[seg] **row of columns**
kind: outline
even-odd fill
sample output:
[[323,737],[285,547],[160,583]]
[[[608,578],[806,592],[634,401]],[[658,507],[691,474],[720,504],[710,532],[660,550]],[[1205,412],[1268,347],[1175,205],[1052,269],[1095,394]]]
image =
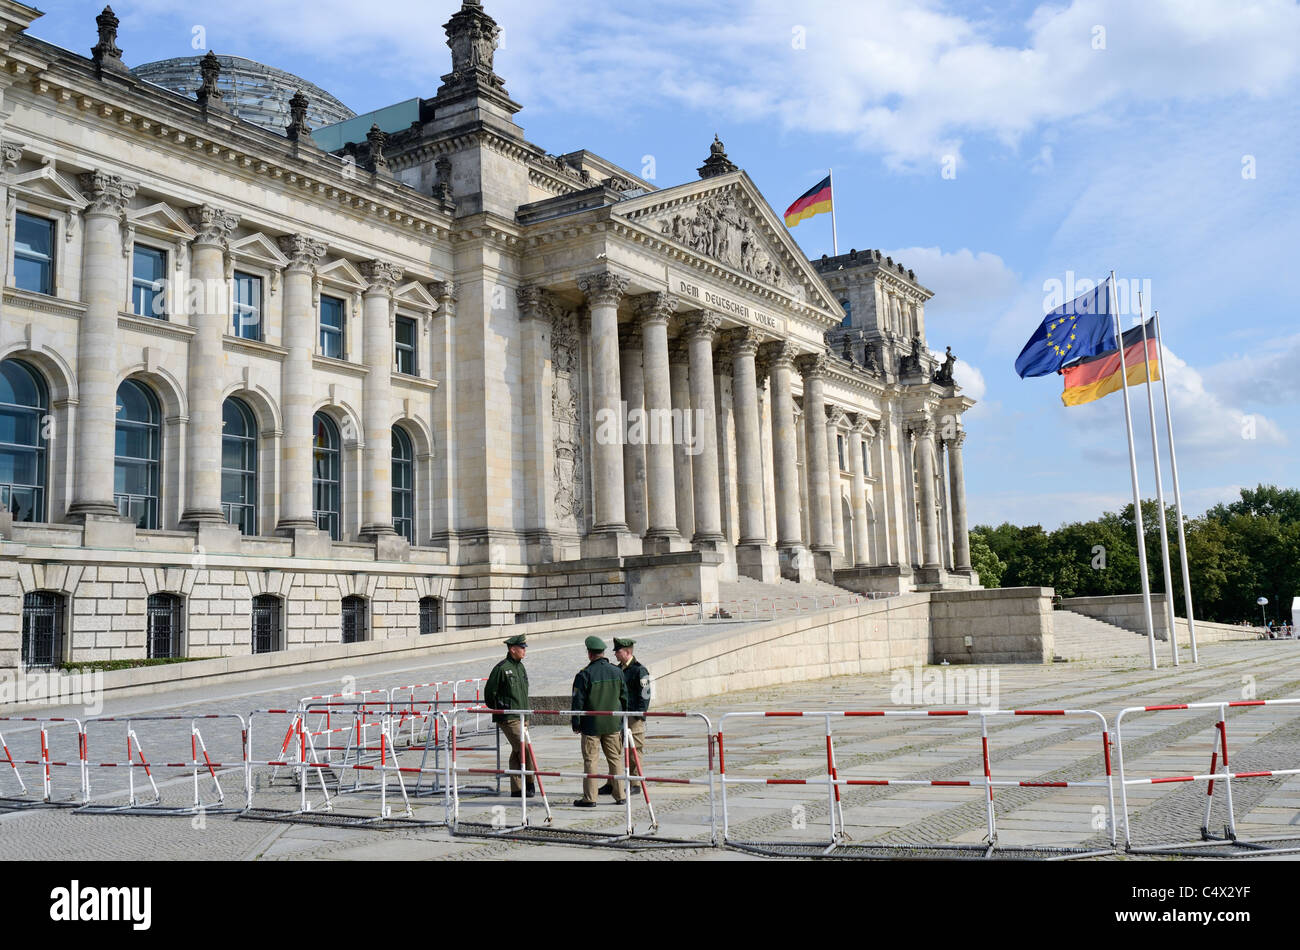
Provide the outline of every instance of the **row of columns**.
[[[78,442],[70,516],[115,516],[114,487],[117,369],[117,322],[122,292],[122,227],[126,207],[137,186],[118,177],[97,172],[82,176],[81,187],[91,201],[85,211],[83,282],[86,310],[80,323],[78,343]],[[191,296],[198,309],[188,317],[193,332],[188,351],[187,489],[180,523],[193,527],[226,523],[221,498],[223,403],[228,378],[223,340],[232,322],[225,256],[240,217],[207,204],[188,210],[196,234],[190,249],[191,276],[204,291]],[[317,331],[313,286],[316,270],[326,253],[326,244],[305,235],[290,235],[279,242],[289,261],[284,274],[283,344],[287,351],[281,370],[282,447],[279,533],[316,529],[313,513],[314,395],[312,362]],[[367,370],[363,386],[364,478],[362,536],[392,536],[391,445],[394,292],[403,271],[389,262],[371,261],[360,268],[369,285],[363,297],[363,360]]]

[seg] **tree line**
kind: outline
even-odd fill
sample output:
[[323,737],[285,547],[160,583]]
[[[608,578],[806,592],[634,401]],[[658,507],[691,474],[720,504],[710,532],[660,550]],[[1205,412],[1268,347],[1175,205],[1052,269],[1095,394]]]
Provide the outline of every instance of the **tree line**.
[[[1194,608],[1199,618],[1232,624],[1246,619],[1258,624],[1262,616],[1256,600],[1266,596],[1269,619],[1289,620],[1292,597],[1300,596],[1300,490],[1260,484],[1256,489],[1242,489],[1238,500],[1214,506],[1201,517],[1184,520]],[[979,524],[970,531],[972,565],[986,587],[1048,586],[1064,597],[1140,593],[1139,563],[1132,503],[1117,513],[1107,512],[1094,521],[1069,523],[1051,532],[1038,525],[1020,527],[1005,522],[996,528]],[[1144,499],[1142,508],[1149,580],[1153,594],[1164,591],[1157,502]],[[1168,506],[1165,516],[1169,540],[1176,613],[1185,614],[1175,508]]]

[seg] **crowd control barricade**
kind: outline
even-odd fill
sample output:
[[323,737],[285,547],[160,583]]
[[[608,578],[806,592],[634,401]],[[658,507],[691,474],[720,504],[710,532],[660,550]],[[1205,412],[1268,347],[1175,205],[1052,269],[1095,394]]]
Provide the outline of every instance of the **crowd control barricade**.
[[[247,731],[243,717],[233,714],[98,717],[87,720],[83,728],[83,753],[85,773],[85,803],[77,811],[82,814],[192,815],[200,813],[237,814],[248,808],[245,774]],[[106,784],[110,790],[96,792]]]
[[[936,852],[953,857],[967,855],[989,858],[1005,852],[1013,855],[1036,854],[1073,858],[1112,853],[1116,845],[1115,806],[1107,722],[1101,713],[1087,709],[957,710],[911,709],[849,711],[753,711],[726,713],[719,719],[716,737],[722,805],[722,842],[725,847],[770,856],[856,858],[881,858],[921,852]],[[832,723],[849,719],[878,718],[931,721],[938,717],[970,717],[979,719],[979,747],[953,753],[956,759],[979,753],[982,774],[976,777],[935,779],[876,777],[842,774],[837,763]],[[844,820],[844,791],[855,787],[918,786],[980,789],[984,803],[985,836],[982,843],[920,842],[899,843],[871,840],[853,843]],[[1105,778],[1087,781],[1047,781],[995,774],[990,755],[988,719],[1012,717],[1084,717],[1097,723]],[[999,844],[994,790],[998,788],[1104,788],[1111,848],[1068,847],[1055,844],[1006,846]],[[802,777],[782,775],[727,772],[725,727],[728,722],[759,719],[781,722],[806,719],[824,723],[824,773]],[[740,838],[733,833],[731,811],[737,795],[728,792],[729,786],[820,786],[826,789],[826,837],[809,840]],[[871,802],[864,806],[870,814]]]
[[76,808],[85,803],[84,731],[81,722],[74,718],[0,717],[0,803],[0,812],[32,808]]
[[[1300,774],[1300,754],[1294,753],[1285,765],[1290,767],[1233,771],[1229,760],[1228,711],[1278,707],[1300,707],[1300,698],[1156,705],[1124,708],[1116,718],[1116,734],[1125,848],[1129,853],[1225,857],[1300,853],[1300,831],[1285,835],[1246,838],[1238,834],[1233,783],[1251,779],[1284,778]],[[1132,777],[1132,762],[1125,768],[1123,726],[1125,718],[1142,713],[1160,713],[1197,710],[1215,711],[1218,715],[1213,725],[1208,772],[1201,774],[1184,774]],[[1195,783],[1207,783],[1198,840],[1176,841],[1134,845],[1127,790],[1132,786]],[[1211,830],[1211,817],[1216,791],[1221,793],[1226,821],[1221,836]],[[1156,801],[1149,808],[1160,809],[1163,803]]]
[[[330,736],[342,729],[360,737],[331,762],[325,756],[307,725],[324,710],[318,704],[296,709],[267,709],[248,714],[248,750],[245,773],[249,807],[239,815],[241,819],[380,829],[445,826],[447,822],[447,795],[432,813],[415,814],[409,783],[436,770],[415,760],[426,751],[419,747],[397,750],[391,739],[403,714],[384,708],[385,703],[356,702],[350,710],[335,701],[328,706],[331,716]],[[291,791],[270,781],[274,769],[294,776],[297,788]],[[420,709],[414,714],[421,717],[443,716],[439,733],[447,732],[446,713]],[[281,756],[284,747],[287,728],[289,752]],[[441,785],[446,788],[446,771],[444,766]],[[434,730],[422,727],[430,737]]]
[[[716,815],[713,779],[712,723],[701,713],[549,710],[494,710],[480,706],[456,710],[451,719],[449,776],[450,798],[449,829],[452,835],[620,848],[628,850],[711,847],[717,844]],[[565,741],[569,743],[569,756],[578,738],[569,728],[569,717],[612,716],[622,719],[622,770],[616,774],[546,769],[539,764],[531,718],[540,717],[563,717]],[[652,762],[643,764],[632,740],[629,721],[633,716],[653,720],[693,720],[704,724],[702,777],[652,775],[653,750],[646,750]],[[556,825],[551,799],[556,793],[556,779],[590,779],[624,783],[623,829],[608,831]],[[460,720],[471,714],[520,716],[523,721],[523,759],[520,769],[475,764],[456,743]],[[661,837],[651,786],[705,786],[709,808],[708,837],[699,839]],[[526,795],[520,796],[517,813],[512,805],[491,805],[491,822],[465,820],[462,816],[461,793],[462,776],[520,776],[522,783],[535,782],[537,805]],[[637,833],[637,814],[643,807],[647,833]],[[585,819],[607,817],[610,810],[582,812]],[[573,785],[568,785],[562,795],[573,795]],[[544,816],[539,824],[534,820],[539,811]],[[631,787],[633,781],[639,785],[639,793]]]

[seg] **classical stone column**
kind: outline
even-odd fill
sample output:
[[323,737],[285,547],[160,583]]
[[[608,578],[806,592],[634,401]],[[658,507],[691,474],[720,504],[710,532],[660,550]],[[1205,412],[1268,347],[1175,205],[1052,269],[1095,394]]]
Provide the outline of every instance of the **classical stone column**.
[[844,524],[841,486],[842,482],[838,440],[841,425],[845,422],[846,414],[838,407],[830,407],[830,417],[826,421],[827,443],[828,489],[830,496],[830,510],[835,551],[838,556],[851,560],[852,552],[848,550]]
[[586,297],[590,314],[591,400],[594,436],[592,443],[594,506],[594,521],[583,550],[584,556],[614,556],[640,552],[640,541],[629,534],[625,511],[622,417],[620,412],[621,392],[618,326],[618,304],[626,292],[629,280],[611,271],[580,277],[577,284]]
[[240,221],[237,216],[213,206],[205,205],[189,209],[189,217],[197,233],[192,242],[190,256],[191,279],[197,282],[198,293],[186,296],[198,300],[197,310],[189,316],[194,332],[189,345],[187,394],[189,413],[187,448],[187,499],[181,522],[193,527],[227,522],[221,507],[222,402],[225,360],[223,340],[232,319],[224,259],[229,238]]
[[970,574],[971,568],[964,479],[964,466],[962,454],[966,431],[962,429],[945,441],[948,449],[950,498],[954,547],[954,572]]
[[855,566],[860,567],[870,566],[869,526],[868,521],[864,462],[864,441],[868,441],[874,433],[865,415],[859,413],[850,430],[849,448],[851,467],[853,471],[851,493],[855,526],[854,537],[854,550],[851,558]]
[[652,293],[638,299],[636,312],[642,327],[644,383],[644,406],[646,413],[646,488],[648,507],[648,524],[644,539],[645,553],[662,553],[685,548],[678,526],[676,487],[674,477],[674,454],[679,433],[674,432],[672,406],[672,385],[667,327],[672,315],[672,297],[665,293]]
[[695,510],[695,530],[692,542],[696,549],[718,550],[725,540],[721,530],[719,472],[712,346],[713,338],[721,323],[719,315],[706,311],[697,311],[688,316],[686,327],[690,359],[690,385],[695,424],[694,431],[697,452],[692,467]]
[[645,399],[641,327],[636,321],[619,325],[620,378],[622,401],[626,408],[627,425],[624,430],[623,463],[625,516],[630,533],[643,537],[647,528],[645,431],[643,425],[639,431],[633,431],[632,421],[643,414]]
[[364,440],[362,483],[362,511],[361,536],[368,539],[394,539],[395,533],[392,522],[391,430],[393,413],[391,380],[394,356],[394,308],[393,293],[403,276],[402,269],[386,261],[372,260],[361,265],[361,272],[368,285],[363,298],[363,358],[367,371],[363,387],[363,418]]
[[805,454],[811,525],[810,536],[812,552],[822,557],[817,566],[819,579],[827,579],[831,567],[830,556],[834,549],[834,541],[829,478],[827,467],[828,453],[826,438],[824,385],[827,363],[824,354],[805,354],[796,361],[804,379],[803,408],[804,412],[806,449]]
[[758,399],[757,370],[755,360],[761,338],[758,331],[748,328],[738,328],[727,332],[724,337],[732,362],[733,393],[736,439],[738,500],[739,504],[739,539],[737,545],[737,566],[740,573],[770,583],[778,580],[780,573],[775,549],[767,543],[764,512],[763,475]]
[[916,448],[919,468],[922,553],[922,568],[926,570],[937,570],[941,568],[938,527],[935,506],[935,481],[936,473],[934,440],[935,426],[932,420],[927,419],[914,427],[917,440]]
[[312,494],[313,435],[312,362],[317,334],[314,285],[315,270],[326,252],[326,244],[298,233],[281,238],[278,245],[289,260],[284,276],[282,338],[287,353],[282,365],[281,394],[283,424],[280,490],[281,514],[276,532],[291,536],[298,530],[316,530]]
[[[762,351],[770,380],[772,407],[772,435],[776,510],[777,544],[783,576],[796,580],[808,579],[810,569],[802,540],[801,500],[799,483],[797,438],[791,382],[794,366],[795,349],[787,340],[763,344]],[[808,568],[800,576],[800,567]]]
[[553,354],[552,341],[553,323],[558,309],[551,295],[544,289],[534,284],[517,288],[516,295],[519,314],[522,363],[522,383],[525,396],[522,407],[524,479],[527,528],[537,536],[537,548],[530,556],[530,560],[552,561],[558,559],[552,535],[555,501],[555,431],[553,413]]
[[83,298],[86,308],[78,323],[77,370],[79,396],[74,471],[75,482],[69,514],[83,519],[87,516],[118,516],[114,496],[114,475],[117,369],[117,319],[123,296],[123,225],[126,206],[137,190],[137,185],[118,176],[96,171],[80,176],[80,187],[91,203],[84,209]]
[[677,529],[684,541],[694,535],[693,463],[695,456],[694,416],[690,399],[689,346],[684,336],[673,340],[669,347],[669,363],[671,400],[676,429],[673,447],[674,485]]

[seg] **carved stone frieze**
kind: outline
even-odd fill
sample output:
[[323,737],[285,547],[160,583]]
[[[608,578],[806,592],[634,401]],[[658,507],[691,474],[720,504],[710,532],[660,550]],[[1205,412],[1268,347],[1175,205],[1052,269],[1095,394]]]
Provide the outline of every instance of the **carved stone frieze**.
[[764,250],[759,228],[742,209],[734,194],[722,192],[710,196],[693,205],[689,205],[657,221],[661,233],[703,255],[719,261],[748,275],[784,290],[791,285],[780,265]]

